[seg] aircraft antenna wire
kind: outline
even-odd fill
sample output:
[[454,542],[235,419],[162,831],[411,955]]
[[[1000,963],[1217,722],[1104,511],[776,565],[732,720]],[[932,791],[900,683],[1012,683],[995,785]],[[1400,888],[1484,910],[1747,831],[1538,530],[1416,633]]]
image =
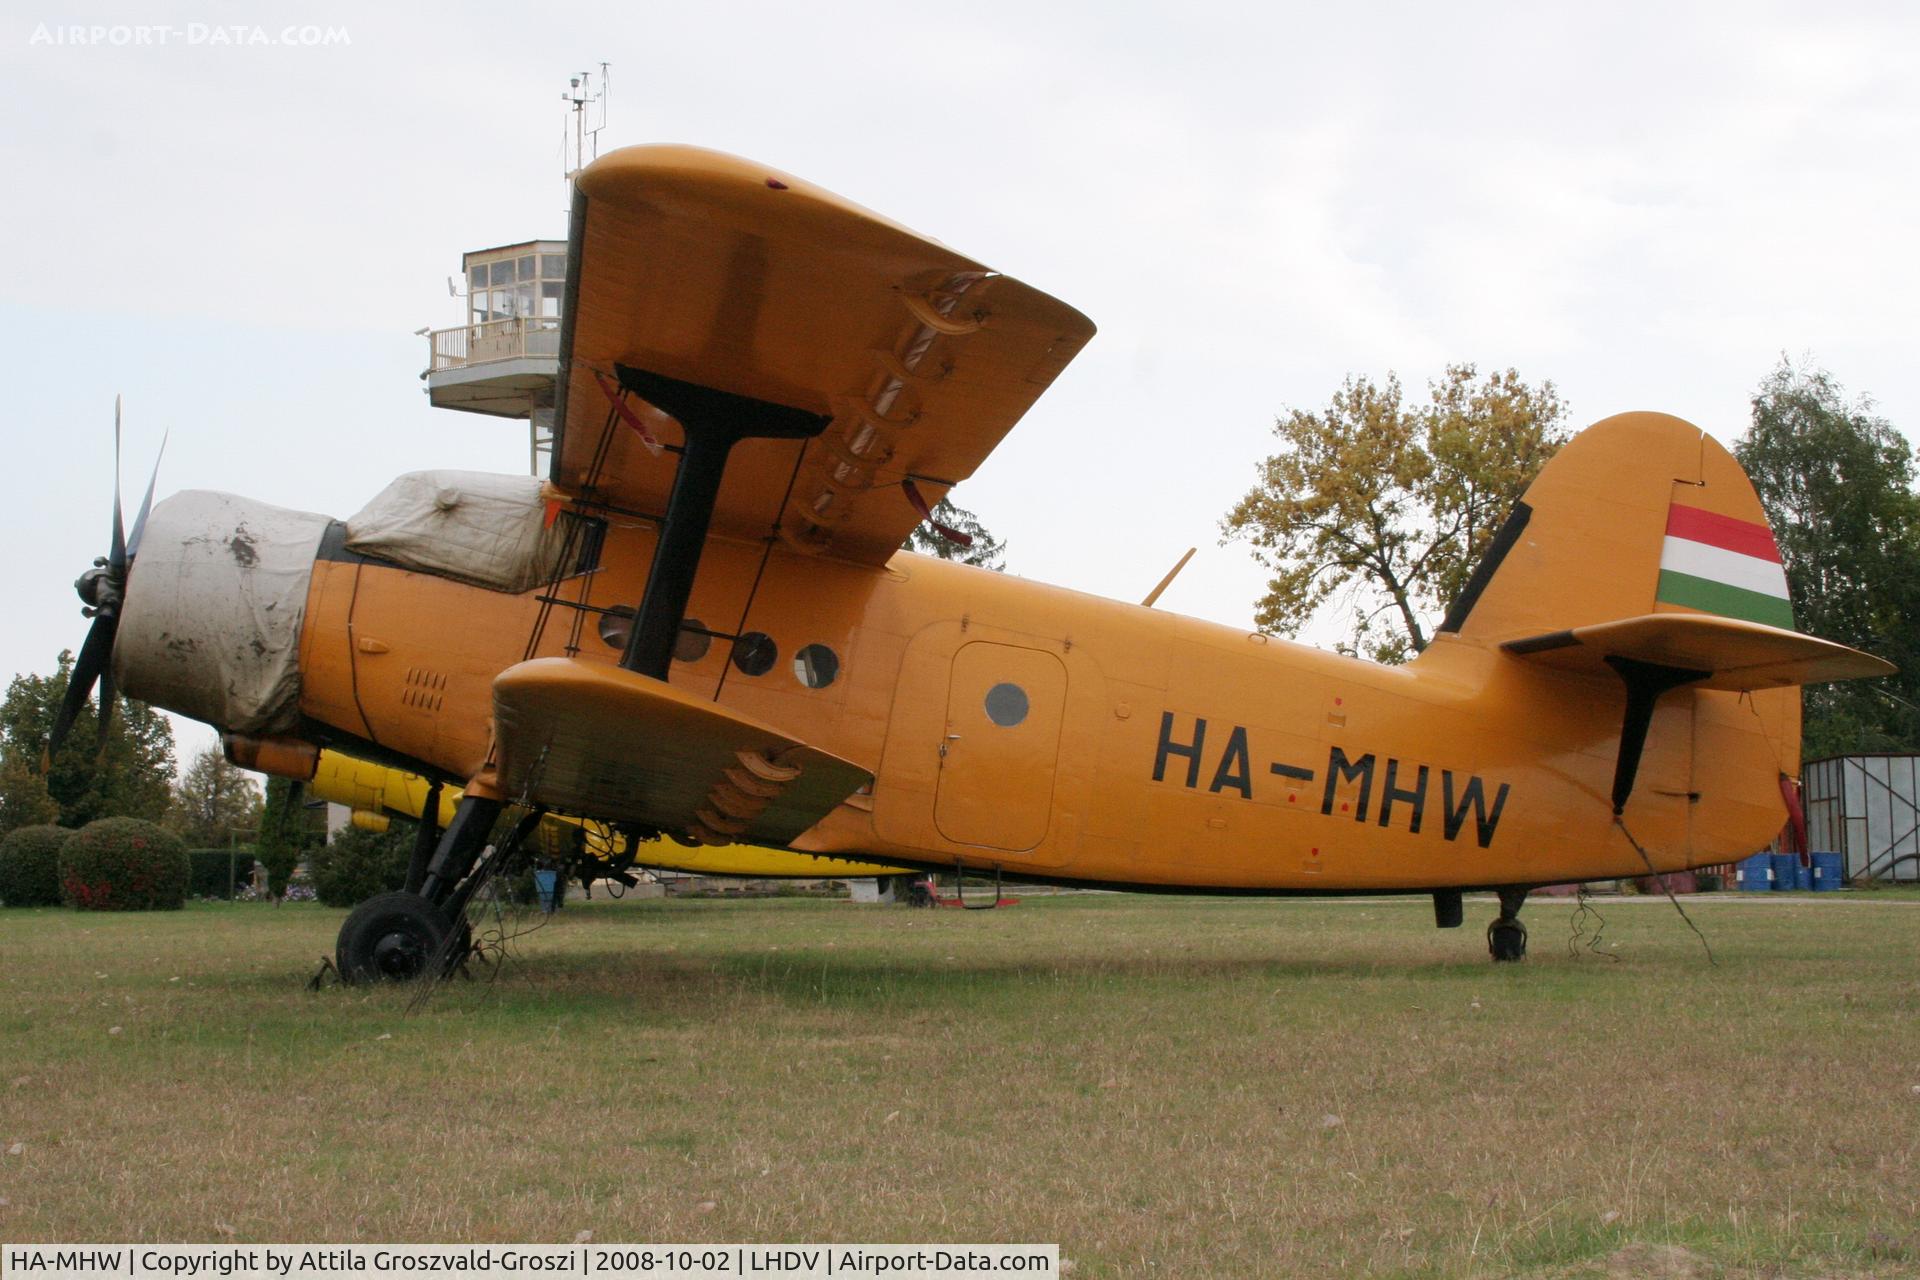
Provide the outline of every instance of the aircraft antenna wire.
[[1578,959],[1582,949],[1605,960],[1616,962],[1621,958],[1616,953],[1601,949],[1602,938],[1607,923],[1605,917],[1592,903],[1592,896],[1585,881],[1576,885],[1576,907],[1571,919],[1571,932],[1568,942],[1569,957]]
[[1699,940],[1707,956],[1710,966],[1717,967],[1717,960],[1705,935],[1678,901],[1664,877],[1655,870],[1649,854],[1625,824],[1623,817],[1616,816],[1614,822],[1646,866],[1650,875],[1661,887],[1669,901],[1689,928]]

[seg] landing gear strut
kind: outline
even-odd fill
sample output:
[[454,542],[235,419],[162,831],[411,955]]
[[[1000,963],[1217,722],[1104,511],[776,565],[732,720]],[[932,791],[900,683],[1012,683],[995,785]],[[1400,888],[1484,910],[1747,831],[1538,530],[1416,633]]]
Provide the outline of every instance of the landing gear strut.
[[466,958],[470,936],[465,919],[466,896],[460,892],[461,882],[469,880],[503,804],[468,794],[462,800],[422,873],[417,856],[405,891],[379,895],[357,906],[342,925],[336,944],[336,967],[345,982],[409,981],[438,972],[450,972]]
[[1489,952],[1494,962],[1517,962],[1525,957],[1527,930],[1518,917],[1528,893],[1526,887],[1499,888],[1500,915],[1489,926],[1487,932]]

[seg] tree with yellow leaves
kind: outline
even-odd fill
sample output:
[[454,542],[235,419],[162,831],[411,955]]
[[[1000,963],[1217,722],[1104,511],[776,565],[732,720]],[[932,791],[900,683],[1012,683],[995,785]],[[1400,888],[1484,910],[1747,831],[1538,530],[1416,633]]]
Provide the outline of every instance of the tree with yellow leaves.
[[1480,377],[1472,364],[1458,364],[1430,383],[1427,403],[1407,404],[1398,377],[1390,373],[1383,384],[1350,376],[1321,413],[1292,409],[1274,424],[1281,448],[1260,465],[1259,480],[1222,522],[1223,541],[1245,540],[1272,577],[1256,608],[1256,624],[1263,630],[1290,636],[1332,608],[1351,610],[1350,630],[1340,648],[1385,663],[1405,662],[1427,646],[1435,620],[1463,586],[1514,501],[1566,439],[1566,408],[1550,381],[1531,387],[1512,369]]

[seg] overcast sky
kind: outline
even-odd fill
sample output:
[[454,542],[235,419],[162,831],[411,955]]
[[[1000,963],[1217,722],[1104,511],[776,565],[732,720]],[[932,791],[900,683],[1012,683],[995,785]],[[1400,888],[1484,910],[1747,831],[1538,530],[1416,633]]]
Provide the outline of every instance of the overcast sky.
[[172,432],[159,490],[206,486],[346,516],[398,471],[436,466],[523,471],[525,434],[517,425],[427,407],[419,329],[462,319],[444,284],[463,250],[565,233],[560,93],[571,71],[613,64],[607,148],[642,141],[683,141],[743,154],[825,185],[1076,305],[1101,334],[956,498],[1007,539],[1016,573],[1137,600],[1189,545],[1201,551],[1160,607],[1246,625],[1262,578],[1242,546],[1217,547],[1218,519],[1251,482],[1278,412],[1323,404],[1345,375],[1398,373],[1415,389],[1453,360],[1554,380],[1581,424],[1630,408],[1672,411],[1729,440],[1745,427],[1750,392],[1783,352],[1808,353],[1910,434],[1920,423],[1913,359],[1920,328],[1918,21],[1913,6],[997,4],[347,5],[51,5],[19,0],[0,22],[0,207],[10,260],[0,275],[0,336],[11,399],[0,672],[44,671],[85,633],[70,581],[108,546],[113,393],[127,395],[129,508],[165,428]]

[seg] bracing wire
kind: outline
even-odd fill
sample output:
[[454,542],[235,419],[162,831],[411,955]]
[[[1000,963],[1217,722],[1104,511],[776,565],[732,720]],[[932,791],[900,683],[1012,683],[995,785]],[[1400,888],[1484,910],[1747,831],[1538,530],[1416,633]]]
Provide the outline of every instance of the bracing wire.
[[1677,899],[1661,874],[1655,870],[1649,854],[1627,827],[1622,817],[1616,816],[1614,822],[1646,866],[1649,873],[1662,888],[1671,904],[1699,940],[1711,965],[1717,967],[1717,962],[1707,938]]

